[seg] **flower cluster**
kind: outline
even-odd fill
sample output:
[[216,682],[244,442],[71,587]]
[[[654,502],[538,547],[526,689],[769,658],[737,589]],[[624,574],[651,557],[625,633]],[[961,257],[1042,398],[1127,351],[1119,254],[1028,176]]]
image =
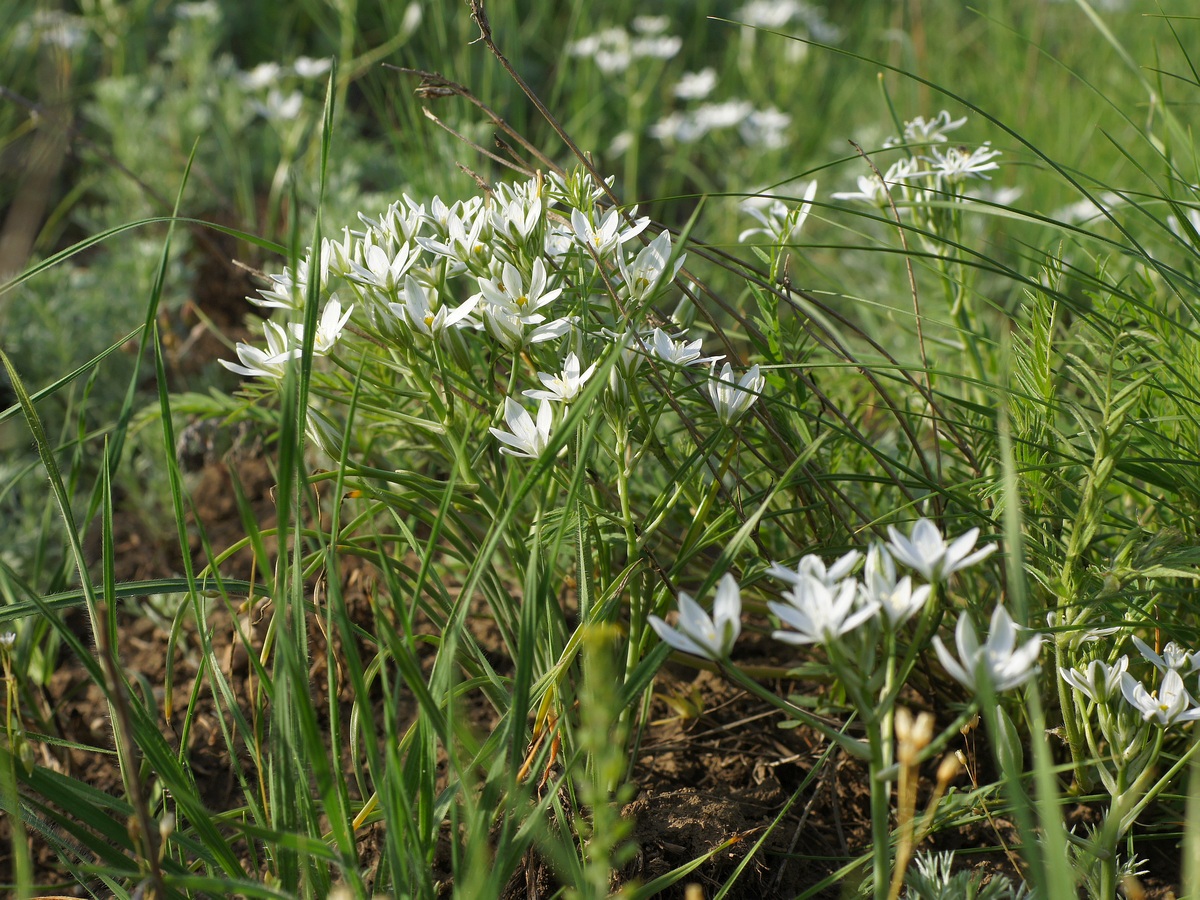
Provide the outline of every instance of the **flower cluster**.
[[[518,184],[497,184],[489,195],[448,203],[437,197],[422,204],[405,195],[377,216],[360,215],[362,227],[325,240],[248,299],[260,307],[299,318],[312,289],[325,306],[312,342],[315,356],[349,359],[351,351],[340,346],[348,339],[371,358],[392,355],[399,364],[385,364],[379,379],[390,379],[399,366],[427,396],[432,384],[422,371],[434,357],[478,387],[478,404],[495,409],[496,393],[504,395],[488,429],[504,454],[536,458],[550,445],[557,410],[579,403],[598,369],[616,355],[609,386],[624,402],[627,384],[647,356],[675,370],[708,364],[708,396],[719,423],[727,426],[739,419],[761,394],[766,384],[756,366],[738,376],[727,362],[718,374],[714,365],[724,357],[703,355],[701,340],[659,328],[639,333],[622,324],[630,313],[659,303],[674,282],[685,260],[668,230],[648,237],[649,219],[599,203],[605,191],[582,175],[540,177]],[[237,344],[238,361],[223,364],[241,375],[279,382],[303,349],[303,326],[265,322],[265,346]],[[497,354],[506,359],[507,378],[472,368],[477,361]],[[436,411],[442,421],[430,427],[445,428],[449,406]],[[521,404],[520,396],[539,403],[535,414]],[[320,441],[332,433],[325,427],[315,430]]]
[[665,34],[670,22],[666,16],[639,16],[633,20],[631,32],[620,26],[606,28],[596,33],[567,44],[567,52],[572,55],[591,59],[601,71],[608,75],[626,71],[635,60],[644,59],[668,60],[677,55],[682,47],[682,37]]
[[1132,640],[1139,653],[1161,677],[1158,688],[1150,690],[1129,672],[1130,658],[1124,654],[1111,664],[1096,658],[1082,668],[1059,668],[1059,675],[1072,689],[1088,700],[1101,705],[1110,705],[1120,698],[1145,722],[1153,722],[1163,727],[1200,719],[1200,703],[1187,688],[1185,679],[1200,670],[1200,653],[1188,650],[1174,642],[1169,642],[1160,653],[1134,635]]
[[[792,122],[791,116],[772,106],[759,109],[746,100],[732,99],[718,102],[704,102],[690,109],[672,111],[651,125],[649,130],[650,136],[666,144],[694,144],[711,132],[723,131],[736,128],[743,142],[748,146],[766,149],[778,149],[786,146],[789,127]],[[691,83],[686,84],[681,81],[674,93],[682,99],[690,99],[698,94]]]
[[910,154],[893,161],[881,177],[875,174],[857,177],[857,191],[834,192],[832,198],[866,203],[881,209],[887,206],[889,194],[899,208],[915,208],[930,201],[962,196],[966,184],[972,179],[990,180],[989,173],[999,169],[997,158],[1002,154],[987,142],[974,148],[959,145],[949,146],[948,132],[956,130],[967,121],[965,117],[953,119],[948,111],[943,110],[929,120],[919,117],[905,123],[903,137],[890,137],[883,143],[884,148],[905,148]]
[[[773,631],[773,638],[792,645],[834,644],[874,622],[893,632],[926,606],[936,584],[983,560],[997,548],[994,543],[974,550],[979,532],[976,528],[947,543],[931,520],[920,519],[907,537],[892,527],[889,544],[875,543],[868,552],[861,581],[853,575],[863,556],[853,550],[829,565],[816,555],[803,556],[794,569],[774,562],[766,573],[786,585],[781,602],[769,601],[768,607],[782,627]],[[974,692],[985,678],[993,690],[1002,691],[1019,686],[1034,675],[1042,637],[1034,636],[1018,646],[1016,627],[1006,610],[999,605],[992,615],[989,638],[981,645],[966,612],[960,617],[956,631],[957,659],[934,637],[934,647],[947,673]],[[740,591],[732,575],[722,577],[711,620],[688,594],[679,595],[680,619],[675,628],[653,616],[650,623],[664,641],[682,651],[714,659],[727,657],[740,630]],[[911,575],[898,576],[897,562],[926,578],[930,583],[915,585]]]

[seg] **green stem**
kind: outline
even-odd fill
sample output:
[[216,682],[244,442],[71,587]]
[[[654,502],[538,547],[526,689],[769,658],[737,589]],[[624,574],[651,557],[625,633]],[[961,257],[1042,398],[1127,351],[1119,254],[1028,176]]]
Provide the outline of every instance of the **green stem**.
[[[1078,717],[1078,712],[1071,689],[1065,680],[1060,677],[1055,679],[1063,724],[1071,754],[1074,774],[1074,783],[1071,793],[1086,793],[1092,782],[1092,775],[1085,763],[1087,757]],[[1069,637],[1066,633],[1060,633],[1055,640],[1055,669],[1069,668],[1070,662],[1065,655]]]
[[[887,900],[890,886],[891,849],[890,834],[890,782],[882,777],[889,766],[887,760],[890,755],[890,746],[886,746],[882,734],[882,727],[877,731],[868,721],[868,738],[871,752],[870,769],[870,798],[872,838],[872,876],[873,896],[878,900]],[[891,718],[885,714],[884,721]]]

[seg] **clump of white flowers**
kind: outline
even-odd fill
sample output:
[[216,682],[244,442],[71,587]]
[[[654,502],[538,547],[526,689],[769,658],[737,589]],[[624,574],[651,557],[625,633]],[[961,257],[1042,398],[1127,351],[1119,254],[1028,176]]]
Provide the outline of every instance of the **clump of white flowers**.
[[[703,354],[702,339],[658,328],[643,332],[628,326],[628,310],[650,310],[671,292],[687,256],[666,229],[649,235],[649,219],[601,202],[607,191],[581,173],[568,178],[552,175],[514,184],[496,184],[487,196],[419,202],[406,194],[376,215],[360,214],[360,227],[323,239],[248,300],[290,321],[263,323],[264,344],[238,343],[236,362],[223,362],[230,371],[278,385],[301,354],[305,336],[301,320],[311,292],[324,307],[311,340],[314,356],[330,361],[318,367],[318,376],[337,386],[310,395],[310,435],[325,449],[336,452],[338,409],[344,409],[348,373],[365,360],[364,375],[377,390],[393,384],[405,396],[427,400],[403,409],[381,400],[355,433],[366,446],[374,433],[385,443],[415,427],[434,434],[467,427],[469,443],[491,434],[502,454],[537,459],[550,444],[555,423],[578,404],[597,398],[592,376],[608,367],[609,414],[627,417],[630,379],[661,371],[655,390],[674,390],[682,369],[715,363],[724,357]],[[756,366],[737,377],[729,364],[708,380],[708,405],[695,388],[704,380],[684,374],[677,401],[725,426],[739,419],[762,393],[766,385]],[[492,412],[484,420],[464,415],[471,407]],[[523,396],[541,404],[531,412],[516,399]],[[646,357],[656,357],[664,368],[639,366]],[[639,27],[649,36],[660,23],[643,21]]]
[[[816,554],[803,555],[794,568],[777,563],[770,564],[766,573],[787,585],[782,594],[782,602],[770,601],[767,606],[783,627],[772,631],[773,638],[792,645],[831,645],[854,633],[872,629],[875,636],[898,629],[926,606],[937,584],[982,561],[997,549],[995,543],[974,549],[980,531],[976,527],[948,542],[933,522],[923,518],[917,521],[908,537],[890,527],[891,543],[874,543],[868,552],[861,582],[854,574],[863,554],[853,549],[829,565]],[[1035,635],[1018,647],[1016,626],[1002,605],[992,613],[990,633],[982,645],[967,614],[961,615],[956,631],[959,656],[955,659],[936,636],[932,642],[947,673],[974,692],[980,677],[987,677],[993,691],[1007,691],[1036,675],[1041,636]],[[720,646],[721,652],[713,654],[711,644],[692,643],[685,647],[665,634],[667,626],[659,620],[656,631],[678,649],[712,658],[729,655],[733,640]],[[681,626],[685,632],[709,621],[689,595],[680,594]],[[898,576],[897,564],[907,567],[930,582],[914,586],[911,575]],[[722,620],[733,614],[727,599],[722,605]],[[734,589],[722,582],[726,599]]]
[[998,171],[1001,152],[986,142],[974,147],[950,142],[948,134],[966,124],[966,117],[953,118],[948,111],[943,110],[928,120],[920,116],[905,123],[902,136],[885,139],[880,157],[887,151],[904,150],[906,155],[890,161],[882,176],[874,173],[857,177],[857,190],[836,192],[831,195],[834,199],[862,202],[881,209],[889,206],[889,197],[901,210],[914,210],[923,224],[936,229],[935,234],[946,234],[937,206],[928,205],[936,201],[961,199],[973,180],[990,180],[992,172]]

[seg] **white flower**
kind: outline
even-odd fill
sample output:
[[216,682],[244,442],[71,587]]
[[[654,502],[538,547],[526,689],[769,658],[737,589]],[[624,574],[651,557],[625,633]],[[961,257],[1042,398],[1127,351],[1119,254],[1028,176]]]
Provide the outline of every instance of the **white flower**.
[[850,578],[836,585],[828,585],[815,578],[805,576],[783,595],[788,603],[769,602],[768,607],[792,631],[778,630],[772,633],[773,638],[794,645],[830,642],[870,620],[879,610],[878,605],[869,602],[854,610],[858,584]]
[[521,244],[528,240],[542,219],[543,205],[540,196],[533,197],[519,197],[509,201],[497,200],[490,209],[490,217],[493,228],[496,232],[505,236],[515,244]]
[[537,459],[545,449],[549,442],[552,419],[551,405],[543,399],[539,406],[536,424],[530,414],[518,403],[510,397],[505,397],[505,418],[509,432],[490,426],[489,431],[506,446],[499,448],[502,454],[532,458]]
[[762,227],[743,230],[738,237],[738,242],[744,242],[753,235],[761,234],[769,238],[772,244],[779,245],[790,243],[797,237],[807,218],[819,184],[814,180],[807,185],[801,204],[796,209],[791,209],[780,200],[773,200],[764,212],[754,204],[744,202],[742,205],[747,213],[761,223]]
[[1121,656],[1111,667],[1098,659],[1092,660],[1084,670],[1059,667],[1059,676],[1072,687],[1093,701],[1104,703],[1117,694],[1121,687],[1122,678],[1127,672],[1129,661],[1128,656]]
[[799,14],[800,4],[795,0],[752,0],[740,8],[735,15],[738,20],[749,25],[765,29],[777,29],[789,23]]
[[422,285],[411,274],[405,277],[405,286],[402,294],[404,303],[390,303],[389,307],[395,315],[406,317],[414,330],[427,336],[440,337],[446,328],[466,324],[467,318],[481,300],[481,294],[476,294],[457,307],[452,308],[439,302],[438,292],[435,287]]
[[286,374],[288,362],[301,354],[301,348],[289,348],[288,331],[278,324],[268,321],[264,323],[264,332],[267,342],[266,351],[245,343],[237,343],[236,351],[241,365],[223,360],[218,360],[224,367],[236,373],[252,377],[264,377],[282,380]]
[[986,677],[994,691],[1005,691],[1016,687],[1033,677],[1037,670],[1036,662],[1042,639],[1042,635],[1036,635],[1020,647],[1016,646],[1016,627],[1004,607],[997,606],[991,617],[990,630],[986,643],[981,646],[968,613],[964,611],[959,618],[955,634],[958,658],[952,657],[938,636],[933,637],[933,646],[946,672],[961,684],[973,691],[977,691],[980,675]]
[[627,263],[623,255],[618,257],[619,266],[625,289],[630,299],[640,302],[650,298],[659,285],[672,281],[683,264],[685,258],[682,254],[675,261],[668,275],[668,264],[672,253],[670,233],[664,230],[660,235],[641,250],[633,260]]
[[[285,266],[283,274],[272,274],[267,276],[272,283],[271,288],[258,290],[259,297],[246,297],[248,301],[262,307],[298,310],[303,306],[307,293],[311,264],[311,250],[305,258],[298,260],[295,272]],[[320,287],[324,288],[329,279],[332,244],[323,246],[318,258],[317,273]]]
[[792,122],[792,117],[772,106],[762,110],[752,110],[739,126],[739,132],[744,142],[750,147],[759,147],[770,150],[783,148],[788,142],[787,130]]
[[300,56],[294,61],[293,68],[297,76],[307,79],[317,78],[329,71],[332,65],[332,61],[329,57],[316,59],[304,56]]
[[724,358],[723,355],[708,357],[701,357],[702,340],[698,339],[688,343],[685,337],[675,341],[661,329],[656,327],[653,332],[652,341],[654,354],[667,363],[683,367],[694,365],[712,364]]
[[537,376],[547,390],[524,390],[524,395],[537,400],[570,402],[577,397],[596,369],[595,363],[581,373],[581,364],[575,353],[570,352],[564,362],[564,369],[560,375],[553,375],[539,372]]
[[754,111],[754,107],[749,101],[739,100],[731,100],[719,103],[706,103],[696,108],[693,113],[693,120],[703,133],[708,131],[732,127],[742,124]]
[[740,380],[735,382],[730,364],[725,362],[718,379],[714,374],[715,364],[710,371],[710,378],[708,385],[710,396],[719,421],[726,426],[732,424],[757,400],[765,385],[765,378],[760,375],[758,364],[752,366]]
[[670,24],[670,18],[665,15],[652,16],[650,15],[641,15],[635,17],[632,22],[633,29],[641,34],[652,35],[660,34],[666,31]]
[[712,67],[707,67],[695,72],[689,72],[682,75],[673,90],[675,96],[680,99],[687,100],[701,100],[708,96],[716,86],[717,80],[716,70]]
[[[329,300],[317,325],[313,353],[318,356],[324,356],[329,354],[339,339],[342,331],[353,310],[353,304],[342,313],[340,301],[335,295]],[[302,323],[295,323],[290,326],[293,336],[297,342],[302,342],[304,328]]]
[[1121,689],[1126,701],[1140,713],[1144,721],[1154,720],[1162,726],[1200,719],[1200,709],[1185,688],[1182,678],[1177,670],[1171,668],[1165,675],[1158,691],[1149,693],[1143,685],[1126,672],[1121,675]]
[[918,161],[905,157],[893,164],[883,176],[882,180],[874,174],[857,178],[858,191],[850,192],[835,192],[831,194],[832,199],[861,201],[881,209],[888,208],[888,188],[903,185],[903,180],[915,174],[920,174]]
[[966,116],[952,121],[948,110],[942,110],[928,121],[923,117],[919,116],[912,120],[905,123],[904,130],[904,142],[911,144],[923,144],[947,141],[946,132],[953,131],[965,124],[967,120]]
[[[483,313],[485,324],[489,332],[507,348],[515,349],[525,342],[534,343],[564,334],[570,328],[570,320],[560,319],[544,324],[546,316],[537,311],[556,299],[562,292],[561,288],[547,289],[547,275],[544,263],[540,257],[534,261],[528,288],[518,268],[510,263],[504,263],[500,279],[478,278],[485,302]],[[527,336],[524,328],[529,325],[540,326]]]
[[[609,209],[601,219],[599,226],[594,229],[588,216],[575,207],[571,214],[572,232],[579,243],[590,248],[597,256],[602,258],[615,248],[623,244],[643,231],[650,221],[648,217],[637,218],[628,228],[620,229],[624,220],[617,208]],[[636,206],[630,214],[636,214]]]
[[1200,652],[1190,652],[1175,642],[1169,642],[1164,648],[1161,656],[1137,636],[1132,636],[1133,642],[1143,657],[1162,673],[1171,670],[1179,671],[1183,674],[1188,674],[1200,669]]
[[828,567],[817,554],[808,554],[802,557],[794,570],[777,563],[773,563],[768,567],[767,574],[796,585],[807,579],[814,579],[832,589],[852,572],[862,555],[856,550],[851,550]]
[[403,282],[408,271],[419,258],[419,251],[407,243],[399,246],[394,256],[376,244],[365,248],[364,265],[350,260],[351,276],[364,285],[374,288],[387,295],[394,295]]
[[648,620],[661,639],[677,650],[715,660],[728,656],[740,632],[741,603],[739,586],[731,574],[726,573],[719,581],[711,618],[689,594],[682,592],[678,595],[679,618],[674,629],[658,616],[651,615]]
[[976,176],[990,181],[990,176],[983,173],[998,169],[999,165],[994,161],[1002,152],[991,148],[989,143],[985,143],[971,152],[957,146],[951,147],[944,153],[938,148],[932,148],[932,156],[927,158],[940,184],[951,186],[958,185],[970,177]]
[[955,572],[973,565],[985,558],[998,548],[993,543],[971,553],[979,534],[979,529],[974,527],[948,545],[935,524],[926,518],[920,518],[914,526],[910,538],[905,538],[893,526],[888,526],[889,547],[895,560],[915,570],[930,582],[943,581]]
[[874,543],[868,553],[863,575],[863,583],[860,588],[860,595],[864,601],[879,604],[891,627],[896,628],[924,606],[932,591],[931,585],[922,585],[913,590],[909,575],[897,580],[894,560],[882,544]]
[[639,37],[631,42],[630,51],[634,58],[653,58],[666,60],[672,58],[678,54],[682,47],[682,38],[678,36],[659,35]]
[[1128,202],[1125,197],[1110,191],[1102,192],[1095,200],[1086,198],[1075,203],[1059,209],[1050,214],[1050,218],[1068,224],[1082,224],[1110,216],[1115,208]]
[[263,62],[247,72],[241,73],[239,77],[239,81],[242,87],[247,90],[259,90],[277,84],[281,71],[281,66],[275,62]]
[[256,102],[251,104],[257,113],[271,121],[286,121],[295,119],[302,109],[303,97],[299,91],[293,91],[286,95],[276,88],[271,88],[264,103]]
[[557,299],[562,292],[561,288],[547,290],[547,275],[544,262],[539,258],[534,261],[528,286],[519,270],[509,262],[504,263],[500,280],[480,278],[479,283],[485,299],[491,304],[514,307],[516,312],[526,324],[537,324],[545,319],[537,310]]

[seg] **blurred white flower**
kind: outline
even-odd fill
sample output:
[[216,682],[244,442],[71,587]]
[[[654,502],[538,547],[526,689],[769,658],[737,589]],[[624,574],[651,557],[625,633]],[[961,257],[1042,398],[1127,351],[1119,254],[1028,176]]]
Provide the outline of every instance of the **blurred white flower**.
[[935,116],[928,120],[920,116],[904,124],[904,142],[910,144],[923,144],[947,141],[946,133],[955,130],[965,124],[967,120],[965,116],[955,120],[951,120],[950,113],[946,110],[942,110]]
[[293,69],[299,77],[307,79],[318,78],[328,72],[332,66],[332,59],[327,57],[318,59],[302,56],[293,61]]
[[797,581],[784,596],[788,603],[769,602],[768,607],[789,630],[777,630],[772,633],[773,638],[794,645],[831,642],[873,618],[879,610],[878,605],[867,603],[854,608],[857,595],[857,584],[852,578],[830,586],[816,578],[804,577]]
[[1112,214],[1115,208],[1126,203],[1125,198],[1113,192],[1107,191],[1100,194],[1095,200],[1086,198],[1052,212],[1050,218],[1068,224],[1085,224],[1103,218],[1108,214]]
[[673,339],[660,328],[655,327],[652,336],[652,345],[655,355],[668,364],[683,366],[711,364],[723,359],[723,355],[708,357],[701,357],[702,340],[698,339],[688,343],[685,336],[678,340]]
[[769,238],[772,244],[779,245],[790,243],[798,236],[809,214],[818,186],[817,180],[812,180],[805,188],[803,199],[797,208],[790,208],[780,200],[772,200],[764,212],[757,204],[743,203],[743,209],[752,217],[761,223],[761,227],[743,230],[738,237],[738,242],[745,242],[748,238],[757,234],[761,234]]
[[286,95],[276,88],[271,88],[267,95],[265,102],[255,102],[251,105],[259,114],[270,121],[277,122],[288,121],[296,118],[302,109],[303,97],[299,91],[293,91]]
[[505,445],[500,448],[500,453],[510,455],[537,459],[545,449],[549,442],[552,423],[552,411],[549,403],[543,399],[540,403],[536,423],[528,411],[510,397],[505,397],[505,418],[509,431],[505,431],[491,426],[488,430]]
[[678,54],[682,47],[682,38],[678,36],[659,35],[642,37],[633,40],[630,46],[630,52],[634,58],[653,58],[666,60],[672,58]]
[[881,209],[888,208],[888,188],[903,186],[903,180],[919,172],[919,164],[916,160],[906,157],[893,163],[883,176],[882,180],[874,174],[857,178],[858,191],[848,192],[835,192],[831,194],[832,199],[861,201]]
[[221,359],[220,364],[229,370],[241,375],[281,380],[285,377],[289,361],[300,356],[301,348],[289,348],[289,333],[284,327],[276,323],[268,321],[264,323],[264,334],[267,344],[266,350],[244,343],[238,343],[235,348],[240,364]]
[[216,23],[220,21],[221,17],[220,7],[215,0],[198,0],[198,2],[184,2],[175,7],[175,14],[179,19]]
[[972,176],[990,180],[990,176],[983,173],[999,169],[999,165],[994,161],[1002,152],[991,148],[989,143],[985,143],[971,151],[955,146],[948,149],[943,153],[940,148],[934,147],[928,160],[940,185],[956,186]]
[[1158,690],[1154,692],[1148,692],[1143,685],[1126,672],[1121,675],[1121,691],[1128,703],[1135,708],[1146,722],[1153,720],[1163,726],[1200,719],[1200,708],[1185,688],[1182,678],[1176,669],[1168,669]]
[[648,15],[641,15],[635,17],[632,22],[632,26],[635,31],[642,34],[651,35],[655,35],[660,34],[666,31],[670,24],[670,17],[663,15],[654,16]]
[[717,73],[713,67],[706,67],[698,71],[684,73],[674,87],[673,92],[677,98],[685,100],[701,100],[708,96],[717,85]]
[[718,103],[705,103],[696,108],[692,113],[693,120],[702,133],[712,130],[733,127],[741,124],[753,113],[754,107],[749,101],[739,100],[731,100]]
[[1120,692],[1122,678],[1128,670],[1129,658],[1123,655],[1111,666],[1098,659],[1092,660],[1085,669],[1069,669],[1061,667],[1058,670],[1061,678],[1069,685],[1093,701],[1104,703]]
[[726,573],[719,581],[711,618],[690,595],[681,591],[678,597],[679,618],[674,629],[658,616],[651,615],[648,620],[661,639],[677,650],[687,653],[715,660],[727,657],[740,633],[741,600],[739,587],[732,574]]
[[258,65],[246,72],[241,73],[239,80],[242,87],[247,90],[260,90],[277,84],[282,71],[281,66],[275,62],[266,62]]
[[765,378],[761,376],[757,364],[751,367],[739,380],[735,381],[730,364],[725,362],[718,379],[714,373],[715,365],[710,370],[710,377],[708,387],[711,399],[719,421],[725,425],[730,425],[739,418],[758,398],[765,386]]
[[765,109],[752,110],[739,125],[739,132],[743,140],[748,146],[769,149],[779,149],[787,145],[787,130],[792,122],[792,117],[772,106]]
[[985,558],[997,549],[997,545],[989,544],[971,553],[980,532],[978,528],[971,529],[949,544],[945,540],[935,524],[927,518],[920,518],[914,526],[910,537],[905,537],[892,526],[888,526],[889,547],[895,560],[915,570],[930,582],[943,581],[955,572],[973,565]]
[[882,610],[890,625],[895,629],[924,606],[933,590],[930,585],[921,585],[913,589],[909,575],[897,580],[895,564],[886,547],[879,543],[874,543],[868,552],[863,574],[863,582],[860,588],[860,596],[864,602],[877,604]]
[[[635,139],[634,133],[630,129],[625,129],[616,134],[609,144],[607,152],[614,157],[618,157],[624,154],[634,145]],[[576,210],[572,209],[573,215]]]
[[1042,639],[1042,635],[1036,635],[1020,647],[1016,646],[1017,629],[1004,607],[997,606],[991,617],[990,630],[986,643],[981,646],[969,615],[965,610],[960,614],[955,633],[958,659],[951,655],[937,635],[933,639],[933,646],[946,672],[961,684],[973,691],[977,691],[980,677],[986,677],[994,691],[1005,691],[1016,687],[1033,677],[1037,670],[1036,662]]
[[778,563],[771,563],[767,570],[767,574],[794,585],[799,584],[807,579],[814,579],[832,589],[851,574],[861,557],[861,553],[856,550],[851,550],[827,567],[824,561],[817,554],[806,554],[799,561],[795,570]]
[[673,112],[651,124],[648,130],[650,136],[665,143],[679,143],[684,144],[691,143],[699,139],[703,134],[691,119],[679,112]]
[[740,8],[735,15],[738,20],[752,26],[767,29],[777,29],[789,23],[797,16],[800,5],[796,0],[752,0]]
[[522,393],[531,399],[569,403],[577,397],[596,369],[595,363],[581,373],[581,364],[575,353],[571,351],[565,359],[562,374],[554,375],[540,372],[536,374],[546,390],[526,390]]
[[1147,644],[1135,635],[1131,637],[1135,646],[1144,658],[1162,673],[1173,669],[1185,675],[1200,670],[1200,652],[1192,652],[1182,647],[1176,642],[1169,642],[1164,648],[1161,656],[1157,653]]

